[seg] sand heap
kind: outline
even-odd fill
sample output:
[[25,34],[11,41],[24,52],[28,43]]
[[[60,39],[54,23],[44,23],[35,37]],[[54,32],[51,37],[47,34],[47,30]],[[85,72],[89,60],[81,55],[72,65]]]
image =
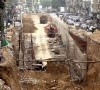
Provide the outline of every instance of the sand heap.
[[37,29],[34,24],[34,23],[31,18],[31,15],[23,15],[22,21],[23,25],[22,29],[24,33],[35,33],[33,32]]

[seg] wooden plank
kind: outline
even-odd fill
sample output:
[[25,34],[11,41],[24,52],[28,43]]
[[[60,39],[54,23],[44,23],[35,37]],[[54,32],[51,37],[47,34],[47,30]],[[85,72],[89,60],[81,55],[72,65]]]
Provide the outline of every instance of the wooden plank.
[[32,66],[42,66],[42,64],[32,64]]

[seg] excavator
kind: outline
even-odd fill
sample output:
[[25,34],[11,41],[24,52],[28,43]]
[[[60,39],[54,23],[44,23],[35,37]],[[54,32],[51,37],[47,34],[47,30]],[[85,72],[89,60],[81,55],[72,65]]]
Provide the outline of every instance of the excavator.
[[56,30],[56,28],[51,24],[50,26],[49,24],[49,28],[48,26],[46,30],[47,30],[46,33],[47,31],[47,36],[50,38],[55,38]]

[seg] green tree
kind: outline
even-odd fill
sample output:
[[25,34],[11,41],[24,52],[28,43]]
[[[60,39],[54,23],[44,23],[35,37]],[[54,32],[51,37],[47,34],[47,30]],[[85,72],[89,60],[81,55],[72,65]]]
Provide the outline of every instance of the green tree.
[[52,7],[59,10],[59,7],[65,7],[66,5],[65,0],[52,0]]
[[40,0],[42,6],[44,7],[48,7],[52,6],[52,0]]

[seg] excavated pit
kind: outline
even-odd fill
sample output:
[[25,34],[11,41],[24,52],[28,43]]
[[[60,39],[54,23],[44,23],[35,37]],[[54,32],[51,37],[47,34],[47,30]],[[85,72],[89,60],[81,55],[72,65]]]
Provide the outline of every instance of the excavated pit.
[[[10,86],[12,90],[21,90],[20,85],[21,82],[21,86],[23,87],[23,90],[100,90],[100,85],[99,81],[100,79],[100,75],[99,71],[100,67],[99,58],[100,58],[99,54],[100,50],[100,46],[99,42],[100,38],[93,38],[99,36],[100,32],[94,33],[94,35],[89,36],[85,36],[85,39],[83,39],[84,34],[82,37],[80,37],[81,35],[78,36],[78,33],[76,36],[75,33],[70,33],[70,34],[74,40],[76,44],[79,48],[82,53],[85,51],[85,53],[87,56],[87,61],[92,61],[92,63],[87,63],[87,72],[85,78],[86,76],[86,81],[83,81],[83,82],[79,84],[79,83],[76,84],[70,81],[70,75],[68,63],[64,62],[48,62],[47,68],[46,71],[42,71],[24,70],[19,70],[19,74],[18,72],[17,74],[17,70],[16,66],[12,66],[16,68],[12,68],[3,67],[3,69],[2,70],[2,65],[0,71],[1,71],[0,76],[0,78],[4,80],[6,85]],[[35,29],[37,28],[33,29],[34,24],[32,27],[30,25],[28,26],[32,28],[31,29],[24,27],[23,28],[25,31],[25,33],[33,33]],[[30,16],[31,15],[26,16],[28,15],[22,17],[24,17],[24,20],[22,21],[27,21],[27,18],[25,18]],[[17,77],[19,78],[20,83],[17,81],[19,80],[15,77]],[[32,19],[31,21],[29,20],[30,23],[33,23]],[[34,16],[33,20],[35,18]],[[24,24],[25,26],[27,25],[25,24]],[[16,42],[15,45],[16,47]],[[18,76],[16,75],[18,74]]]
[[24,82],[22,84],[23,88],[27,90],[64,90],[69,89],[67,90],[72,89],[76,88],[75,87],[73,84],[73,86],[69,83],[71,83],[70,81],[70,77],[68,73],[68,69],[67,69],[68,67],[66,63],[64,62],[48,62],[47,69],[46,71],[25,71],[24,73],[20,73],[21,75],[25,75],[22,77],[29,78],[27,79],[31,78],[30,82],[26,82],[28,83]]

